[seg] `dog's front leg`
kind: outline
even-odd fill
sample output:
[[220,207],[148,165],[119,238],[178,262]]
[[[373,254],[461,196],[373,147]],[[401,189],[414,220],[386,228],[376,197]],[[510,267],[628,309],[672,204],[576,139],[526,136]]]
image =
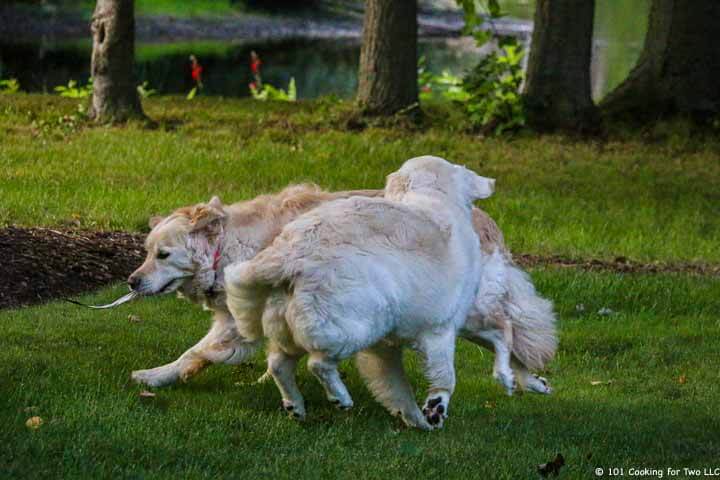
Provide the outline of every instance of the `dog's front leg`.
[[302,355],[291,355],[284,351],[272,341],[268,347],[268,373],[274,380],[281,393],[282,399],[282,405],[285,411],[287,411],[291,417],[301,420],[305,418],[305,411],[304,400],[297,385],[295,377],[295,372],[298,361]]
[[444,421],[448,415],[449,402],[455,387],[454,353],[456,336],[454,330],[449,328],[445,331],[426,332],[417,340],[416,349],[424,359],[425,375],[429,384],[428,395],[422,411],[433,428],[442,428]]
[[402,359],[402,349],[398,346],[393,346],[381,343],[358,353],[356,357],[356,363],[360,373],[374,397],[394,415],[400,416],[407,425],[424,430],[428,430],[432,428],[416,404],[412,388],[405,374]]
[[197,344],[186,351],[175,361],[165,365],[150,369],[134,371],[131,376],[134,381],[150,386],[159,387],[170,385],[179,381],[187,381],[212,363],[238,364],[248,360],[257,350],[259,342],[248,342],[238,335],[233,318],[229,313],[217,310],[214,314],[214,322],[209,332]]

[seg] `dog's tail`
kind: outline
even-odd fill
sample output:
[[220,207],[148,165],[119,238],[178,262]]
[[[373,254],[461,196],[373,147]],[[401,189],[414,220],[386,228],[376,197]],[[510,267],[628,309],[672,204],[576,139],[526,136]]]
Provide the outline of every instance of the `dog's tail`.
[[231,265],[224,269],[227,305],[236,322],[239,333],[248,340],[256,340],[262,338],[262,318],[268,298],[273,291],[282,285],[284,277],[285,264],[283,256],[271,245],[251,260]]
[[506,311],[512,320],[513,344],[512,349],[513,355],[529,369],[534,370],[541,370],[554,357],[558,343],[556,329],[556,321],[552,303],[538,295],[528,275],[514,264],[509,264],[507,272],[507,294]]

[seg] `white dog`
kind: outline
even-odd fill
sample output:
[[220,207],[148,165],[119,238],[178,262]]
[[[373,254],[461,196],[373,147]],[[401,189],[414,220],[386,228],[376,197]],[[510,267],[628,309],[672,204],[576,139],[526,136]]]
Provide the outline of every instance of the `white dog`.
[[[383,195],[382,189],[328,193],[313,185],[294,185],[278,193],[231,205],[224,205],[215,197],[208,203],[179,209],[166,218],[155,217],[150,220],[152,231],[146,241],[147,259],[128,279],[131,287],[147,296],[177,290],[192,301],[203,304],[213,314],[213,324],[207,335],[173,362],[155,368],[133,372],[132,377],[137,382],[156,387],[188,380],[208,366],[217,363],[238,364],[249,359],[255,352],[257,344],[238,336],[234,321],[225,304],[223,269],[228,264],[253,258],[261,249],[270,244],[285,225],[301,214],[325,202],[357,195],[373,197]],[[473,208],[473,222],[485,259],[493,259],[494,268],[485,268],[485,276],[500,270],[504,281],[492,297],[497,303],[488,305],[488,295],[480,296],[460,333],[463,337],[496,352],[494,374],[510,393],[517,378],[517,386],[539,393],[549,393],[550,389],[545,380],[530,374],[528,370],[541,370],[553,356],[557,345],[552,304],[537,295],[527,276],[514,265],[496,223],[480,209]],[[375,350],[359,354],[358,362],[366,372],[394,360],[398,352]],[[508,355],[512,358],[515,375],[511,369]],[[491,285],[487,279],[481,285]]]
[[298,358],[308,353],[308,369],[320,380],[330,401],[345,409],[354,405],[336,367],[341,360],[376,346],[412,345],[424,360],[429,389],[422,415],[414,401],[408,402],[408,386],[399,363],[396,375],[385,373],[386,388],[372,387],[373,382],[384,381],[375,376],[368,379],[373,391],[393,413],[399,412],[407,424],[421,428],[443,425],[455,385],[454,352],[457,332],[464,326],[479,289],[482,251],[472,225],[472,201],[489,197],[494,191],[494,181],[437,157],[424,156],[406,161],[398,172],[389,175],[384,199],[357,197],[325,203],[288,224],[274,242],[252,260],[226,267],[227,304],[244,339],[259,341],[265,334],[271,342],[267,368],[280,389],[286,409],[302,416],[305,411],[303,399],[296,385],[294,371]]

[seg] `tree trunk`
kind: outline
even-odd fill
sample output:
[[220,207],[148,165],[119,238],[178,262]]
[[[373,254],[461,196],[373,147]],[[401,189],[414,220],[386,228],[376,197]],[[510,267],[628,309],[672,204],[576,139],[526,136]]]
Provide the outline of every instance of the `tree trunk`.
[[720,0],[652,0],[644,47],[637,64],[624,82],[606,97],[601,103],[602,112],[611,116],[625,115],[644,118],[676,114],[685,114],[702,119],[720,113]]
[[93,35],[92,74],[94,85],[89,113],[90,117],[99,122],[122,122],[132,118],[144,118],[133,71],[134,65],[134,0],[97,0],[96,8],[93,15],[91,27]]
[[593,21],[595,0],[537,0],[524,95],[528,123],[535,128],[543,130],[551,129],[592,130],[598,128],[598,114],[591,97],[591,87],[590,70],[592,47]]
[[363,112],[371,114],[392,114],[418,101],[417,70],[417,0],[367,0],[365,11],[359,71],[358,102]]

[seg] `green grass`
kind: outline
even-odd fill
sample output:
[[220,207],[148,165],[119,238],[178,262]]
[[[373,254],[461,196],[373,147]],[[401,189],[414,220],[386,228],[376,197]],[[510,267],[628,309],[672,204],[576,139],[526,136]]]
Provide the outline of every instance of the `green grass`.
[[[176,17],[207,16],[220,16],[231,15],[245,10],[244,2],[233,2],[230,0],[188,0],[184,1],[172,0],[135,0],[135,9],[136,15],[168,15]],[[87,15],[91,14],[95,7],[95,2],[91,0],[78,0],[77,4]]]
[[[471,344],[461,343],[456,360],[459,381],[446,429],[428,434],[403,429],[370,397],[350,361],[343,368],[356,405],[350,413],[337,412],[324,400],[320,387],[302,366],[299,383],[308,401],[309,419],[304,425],[292,422],[279,409],[279,396],[273,384],[252,385],[264,371],[262,354],[251,365],[214,367],[189,383],[158,391],[154,400],[139,399],[140,388],[128,383],[129,371],[170,362],[206,332],[208,314],[174,298],[151,298],[110,311],[94,312],[63,303],[0,312],[0,470],[3,478],[41,477],[84,478],[536,478],[535,466],[562,452],[567,462],[560,478],[592,478],[595,467],[716,468],[720,452],[717,394],[720,332],[720,278],[677,275],[624,275],[549,268],[532,272],[539,290],[557,304],[562,347],[546,373],[557,391],[552,397],[528,395],[506,397],[490,376],[492,356]],[[497,219],[514,251],[592,257],[624,256],[640,260],[719,262],[720,143],[688,134],[676,125],[660,127],[644,135],[616,135],[603,142],[524,134],[511,138],[480,138],[465,132],[460,116],[446,105],[431,105],[420,128],[398,120],[349,131],[350,105],[329,100],[277,105],[249,100],[154,98],[143,103],[158,126],[90,127],[75,115],[77,102],[52,96],[0,96],[0,224],[143,230],[148,216],[220,194],[226,201],[245,199],[300,181],[316,181],[328,189],[382,187],[384,177],[411,156],[432,152],[498,179],[496,196],[481,205]],[[423,379],[415,357],[408,356],[410,378],[423,399]],[[103,302],[117,296],[121,286],[83,297],[85,302]],[[45,420],[40,430],[28,430],[24,421],[36,414]],[[139,324],[126,321],[130,312],[143,319]],[[610,308],[615,314],[598,316],[600,308]]]
[[[560,315],[561,347],[547,374],[557,391],[552,397],[525,395],[509,398],[491,378],[491,355],[470,344],[462,343],[457,354],[458,384],[445,430],[429,433],[404,430],[369,395],[351,363],[343,367],[356,407],[349,413],[336,412],[324,399],[319,385],[303,367],[299,373],[300,386],[309,402],[309,420],[301,425],[289,420],[279,409],[279,396],[273,384],[251,385],[263,372],[262,355],[252,365],[240,367],[216,366],[187,384],[158,391],[155,400],[141,401],[138,387],[126,384],[130,370],[158,365],[173,359],[205,333],[207,313],[173,298],[149,299],[111,311],[95,312],[60,303],[0,313],[0,459],[3,478],[388,478],[536,478],[534,467],[561,452],[568,462],[560,478],[592,478],[595,467],[716,467],[720,452],[720,421],[717,415],[718,345],[720,338],[720,279],[679,276],[634,276],[549,269],[532,274],[541,292],[555,301]],[[423,379],[414,358],[408,360],[410,376],[422,399]],[[107,301],[123,289],[119,287],[84,297],[85,301]],[[27,417],[39,414],[46,423],[36,432],[24,427]],[[598,316],[595,312],[605,306],[617,312],[612,316]],[[142,323],[128,323],[129,312],[142,317]],[[591,385],[592,381],[612,381],[604,385]]]
[[288,104],[201,97],[191,102],[175,97],[152,98],[144,102],[147,113],[160,124],[152,131],[137,125],[122,128],[90,127],[72,118],[78,101],[39,95],[3,96],[0,105],[0,224],[60,226],[77,224],[85,228],[143,230],[149,216],[220,195],[227,202],[250,198],[260,193],[277,190],[291,182],[314,181],[329,189],[382,187],[385,176],[413,155],[436,154],[498,179],[496,195],[481,204],[499,222],[513,251],[604,258],[622,256],[643,261],[720,261],[720,142],[694,137],[671,129],[654,131],[647,139],[636,135],[586,142],[553,136],[522,135],[512,138],[482,138],[465,133],[459,115],[446,106],[431,106],[422,129],[399,125],[374,126],[358,132],[344,127],[351,105],[326,100]]

